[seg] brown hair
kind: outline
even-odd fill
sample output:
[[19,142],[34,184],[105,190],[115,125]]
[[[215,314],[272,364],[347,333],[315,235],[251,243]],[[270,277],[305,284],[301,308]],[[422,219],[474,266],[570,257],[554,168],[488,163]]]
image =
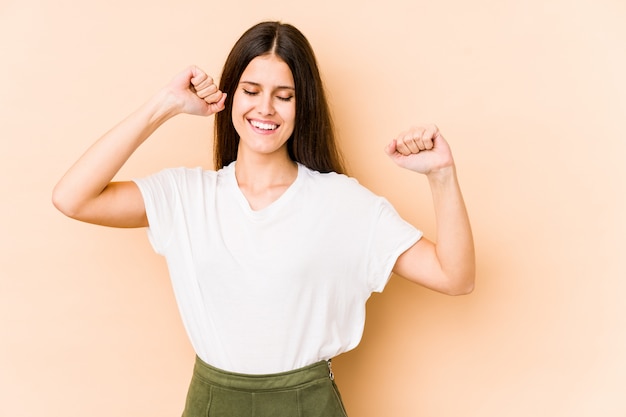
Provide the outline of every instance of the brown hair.
[[250,62],[258,56],[273,54],[283,60],[291,70],[295,82],[296,110],[296,121],[294,131],[286,144],[291,159],[319,172],[333,172],[344,173],[343,161],[335,140],[334,128],[323,85],[313,50],[305,36],[294,26],[277,22],[262,22],[248,29],[234,45],[224,65],[219,89],[228,94],[224,110],[216,114],[214,136],[214,158],[215,168],[219,169],[236,160],[239,141],[239,137],[232,122],[232,100],[242,74]]

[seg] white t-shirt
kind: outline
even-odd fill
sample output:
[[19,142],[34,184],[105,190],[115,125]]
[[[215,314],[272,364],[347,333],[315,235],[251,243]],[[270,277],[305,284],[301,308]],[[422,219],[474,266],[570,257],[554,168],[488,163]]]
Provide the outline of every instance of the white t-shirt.
[[322,174],[298,164],[298,177],[278,200],[262,210],[253,211],[236,183],[234,162],[218,172],[185,168],[168,169],[146,178],[135,180],[143,195],[149,224],[148,235],[156,252],[165,256],[181,315],[195,351],[202,360],[216,367],[233,372],[252,374],[276,373],[296,369],[337,355],[355,347],[361,339],[365,318],[365,303],[373,291],[381,292],[389,278],[397,257],[421,238],[421,232],[402,219],[385,199],[375,195],[347,176],[334,173]]

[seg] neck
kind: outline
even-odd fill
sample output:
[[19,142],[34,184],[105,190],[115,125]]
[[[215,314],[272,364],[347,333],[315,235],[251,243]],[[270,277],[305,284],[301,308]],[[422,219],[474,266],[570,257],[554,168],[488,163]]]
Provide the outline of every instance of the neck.
[[298,173],[298,168],[296,163],[287,157],[282,158],[256,157],[251,158],[247,157],[243,157],[240,152],[236,164],[235,175],[239,188],[247,200],[249,205],[252,210],[260,210],[268,206],[278,199],[291,185],[296,180]]
[[240,187],[244,186],[253,189],[260,189],[279,186],[290,185],[295,179],[297,175],[297,164],[286,155],[282,156],[278,155],[271,156],[243,155],[239,153],[236,164],[235,174]]

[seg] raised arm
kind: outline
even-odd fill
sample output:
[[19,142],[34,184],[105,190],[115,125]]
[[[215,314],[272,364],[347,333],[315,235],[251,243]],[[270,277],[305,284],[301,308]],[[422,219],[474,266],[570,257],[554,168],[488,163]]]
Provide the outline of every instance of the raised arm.
[[387,146],[385,151],[398,166],[426,175],[430,184],[436,216],[437,233],[435,242],[423,238],[401,255],[394,266],[394,272],[418,284],[449,295],[460,295],[469,293],[474,289],[475,267],[475,259],[473,239],[469,219],[457,178],[455,166],[450,147],[435,125],[424,125],[415,127],[400,135]]
[[69,217],[94,224],[117,227],[142,227],[148,225],[142,197],[136,185],[131,181],[111,182],[118,171],[135,151],[156,129],[173,116],[183,113],[205,116],[209,116],[223,109],[226,95],[219,91],[212,78],[193,65],[174,77],[170,83],[147,102],[94,143],[74,164],[57,184],[53,191],[52,200],[56,208]]

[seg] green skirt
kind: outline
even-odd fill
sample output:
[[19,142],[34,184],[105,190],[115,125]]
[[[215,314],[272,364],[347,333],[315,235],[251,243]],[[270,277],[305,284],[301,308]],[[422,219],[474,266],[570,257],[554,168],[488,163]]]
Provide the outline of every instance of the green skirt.
[[266,375],[248,375],[228,372],[212,367],[197,357],[188,393],[183,417],[347,417],[341,398],[334,381],[329,361],[324,361],[296,370],[282,373]]

